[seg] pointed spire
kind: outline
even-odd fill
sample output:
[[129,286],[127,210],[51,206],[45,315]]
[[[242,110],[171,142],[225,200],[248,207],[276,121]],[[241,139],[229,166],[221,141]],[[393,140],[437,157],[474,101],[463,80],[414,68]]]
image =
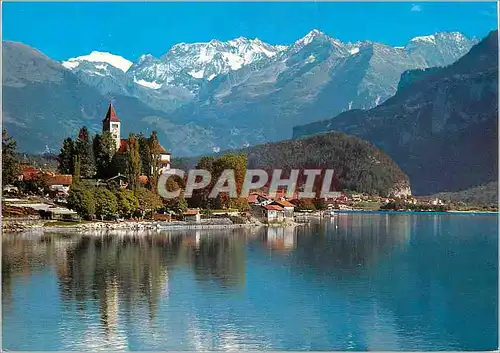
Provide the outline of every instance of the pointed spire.
[[104,119],[103,118],[103,122],[105,121],[120,122],[120,121],[117,116],[114,108],[112,103],[110,102],[108,110],[106,115]]

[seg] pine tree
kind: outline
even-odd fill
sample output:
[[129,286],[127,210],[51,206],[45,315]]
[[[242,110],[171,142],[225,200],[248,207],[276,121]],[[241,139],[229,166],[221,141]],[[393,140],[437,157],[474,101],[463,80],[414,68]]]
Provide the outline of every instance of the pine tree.
[[113,165],[113,158],[116,152],[116,147],[115,142],[110,132],[107,131],[102,134],[98,134],[94,136],[93,143],[93,149],[96,167],[97,178],[107,178],[112,177],[115,173],[115,169]]
[[58,171],[62,174],[72,174],[74,166],[73,161],[75,153],[74,141],[70,138],[66,138],[63,142],[63,145],[57,159],[59,164],[58,167]]
[[131,133],[127,141],[127,173],[129,184],[130,189],[135,191],[139,185],[139,179],[141,168],[141,162],[139,152],[139,147],[138,142],[134,135]]
[[16,151],[17,146],[17,142],[10,136],[8,136],[7,131],[3,128],[2,135],[2,184],[5,185],[10,184],[15,182],[20,172],[20,168]]
[[76,185],[80,182],[81,174],[81,165],[80,156],[78,155],[74,155],[73,158],[73,175],[72,182],[75,186]]
[[157,132],[153,131],[150,138],[149,137],[148,141],[150,156],[150,167],[148,171],[149,189],[156,193],[157,193],[157,184],[160,167],[161,158],[160,151],[160,145],[158,139]]
[[81,163],[80,167],[81,169],[81,176],[84,178],[93,178],[96,172],[94,156],[92,142],[89,136],[88,128],[85,126],[80,129],[78,137],[75,143],[75,153],[79,155]]
[[139,151],[141,162],[141,173],[144,175],[148,176],[150,175],[151,165],[151,153],[149,143],[149,138],[146,137],[141,134],[140,134],[136,137],[138,141],[139,147]]

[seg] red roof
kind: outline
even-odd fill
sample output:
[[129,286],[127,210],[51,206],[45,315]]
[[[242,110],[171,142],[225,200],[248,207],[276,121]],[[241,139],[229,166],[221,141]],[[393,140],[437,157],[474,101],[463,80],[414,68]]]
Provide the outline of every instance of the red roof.
[[247,199],[249,203],[254,203],[258,201],[258,195],[252,194],[253,195],[249,195]]
[[52,175],[48,177],[47,184],[50,185],[71,185],[72,183],[72,175],[63,175],[59,174],[57,175]]
[[249,203],[253,203],[257,202],[259,197],[267,199],[269,199],[264,193],[254,192],[252,192],[247,198],[247,199]]
[[198,209],[189,209],[185,211],[184,214],[185,215],[196,215],[200,212],[199,211]]
[[105,121],[120,122],[120,121],[117,116],[113,106],[111,102],[110,104],[107,113],[104,119],[103,118],[103,122]]
[[[287,196],[287,191],[285,190],[278,190],[273,198],[273,199],[278,200],[282,198],[288,198]],[[294,199],[298,197],[298,193],[296,192],[294,192],[290,198],[289,196],[289,199]]]
[[30,180],[33,175],[37,174],[38,171],[34,168],[30,167],[26,168],[23,168],[22,172],[23,180]]
[[277,205],[264,205],[266,206],[262,206],[267,210],[274,210],[281,211],[284,209],[281,206]]
[[127,139],[120,139],[120,145],[117,151],[118,154],[123,154],[127,152]]
[[283,207],[295,207],[295,205],[285,200],[276,200],[272,202],[275,203]]

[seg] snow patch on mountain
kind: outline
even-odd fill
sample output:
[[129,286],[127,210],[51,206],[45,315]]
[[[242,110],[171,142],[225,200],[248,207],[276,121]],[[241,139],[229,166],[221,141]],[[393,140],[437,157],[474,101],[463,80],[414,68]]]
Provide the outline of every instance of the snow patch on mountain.
[[63,66],[68,69],[73,69],[79,66],[80,62],[78,61],[64,61],[63,63],[62,61],[62,66]]
[[204,70],[200,70],[198,71],[194,71],[188,72],[189,75],[195,78],[203,78],[204,74]]
[[125,72],[132,66],[132,62],[120,56],[105,52],[92,51],[89,55],[80,56],[75,58],[71,58],[61,64],[68,69],[74,69],[80,65],[80,63],[85,61],[89,62],[106,63],[111,65]]
[[426,36],[419,36],[414,38],[409,41],[413,42],[425,42],[429,43],[436,44],[436,39],[434,35],[430,35]]
[[295,42],[295,44],[299,44],[300,45],[305,46],[309,44],[318,36],[320,36],[324,34],[320,31],[316,29],[314,29],[311,31],[302,38]]
[[144,87],[155,89],[158,89],[162,87],[162,85],[155,82],[150,82],[143,80],[137,80],[134,76],[134,81],[135,83],[140,85]]
[[359,53],[360,50],[359,47],[355,47],[351,49],[350,50],[349,52],[351,52],[349,53],[353,55]]
[[219,75],[240,69],[257,61],[271,59],[286,50],[287,46],[274,46],[263,42],[259,39],[249,39],[241,37],[225,42],[213,39],[209,42],[187,43],[178,43],[158,60],[150,55],[143,55],[130,69],[130,74],[149,82],[168,83],[185,87],[195,92],[200,84],[200,79],[209,81]]

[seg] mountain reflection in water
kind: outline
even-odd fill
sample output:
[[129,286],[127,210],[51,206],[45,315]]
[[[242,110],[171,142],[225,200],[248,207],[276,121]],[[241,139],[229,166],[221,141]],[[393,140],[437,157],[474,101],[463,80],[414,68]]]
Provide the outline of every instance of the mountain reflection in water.
[[[449,216],[357,215],[343,214],[296,228],[267,228],[175,231],[158,234],[116,233],[80,235],[44,234],[40,236],[4,235],[2,251],[4,344],[7,349],[68,350],[78,349],[155,350],[304,349],[460,349],[474,343],[473,350],[492,343],[474,325],[480,320],[494,326],[496,315],[487,316],[488,312],[497,308],[495,282],[491,270],[496,268],[496,253],[489,251],[494,258],[479,260],[476,256],[497,241],[486,235],[497,222],[496,217],[486,220],[490,228],[472,238],[463,232],[477,232],[477,226],[463,219],[451,220]],[[471,338],[462,339],[457,329],[465,305],[479,313],[478,319],[465,325]],[[490,277],[475,274],[469,269],[471,260]],[[467,283],[451,271],[461,270],[470,276]],[[470,285],[482,288],[475,298],[466,294],[475,290]],[[13,333],[30,317],[25,331]],[[22,307],[23,301],[25,306],[38,309],[30,313]],[[462,232],[460,237],[450,237],[455,232]]]

